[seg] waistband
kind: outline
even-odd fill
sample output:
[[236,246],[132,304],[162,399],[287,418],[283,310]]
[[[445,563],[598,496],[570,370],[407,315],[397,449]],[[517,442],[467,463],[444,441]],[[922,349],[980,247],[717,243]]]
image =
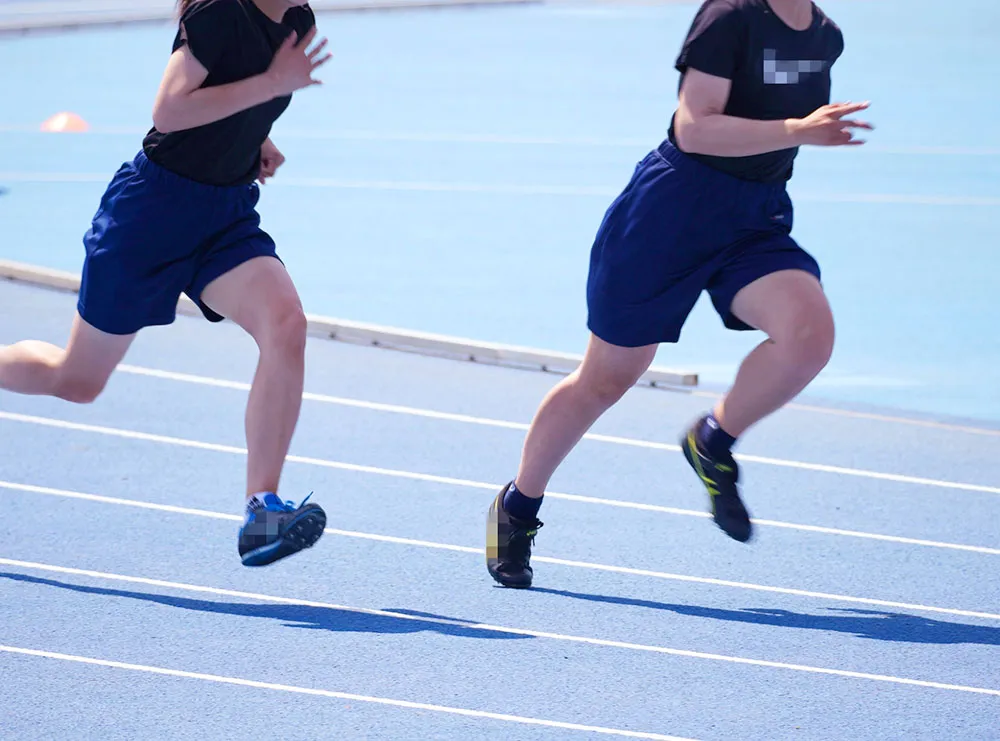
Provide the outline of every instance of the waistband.
[[678,171],[687,175],[710,181],[714,181],[721,187],[738,187],[745,190],[749,190],[764,194],[777,194],[786,191],[786,183],[782,182],[768,183],[742,179],[716,169],[695,159],[677,148],[669,139],[665,139],[655,150],[658,155]]
[[144,179],[154,182],[159,182],[203,193],[228,194],[244,193],[257,188],[257,184],[253,183],[242,185],[227,185],[221,186],[198,182],[166,168],[151,160],[144,151],[140,150],[131,163],[134,168]]

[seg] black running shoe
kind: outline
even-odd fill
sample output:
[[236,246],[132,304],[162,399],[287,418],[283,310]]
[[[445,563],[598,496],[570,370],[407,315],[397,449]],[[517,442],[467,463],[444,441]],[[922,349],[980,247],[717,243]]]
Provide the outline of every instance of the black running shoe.
[[508,483],[494,500],[489,510],[487,525],[487,568],[493,579],[505,587],[518,588],[528,588],[532,585],[533,571],[530,565],[531,548],[538,529],[544,524],[536,519],[531,522],[517,520],[509,515],[503,508],[503,499],[510,487]]
[[283,502],[273,494],[266,494],[264,501],[264,506],[253,510],[239,532],[238,549],[244,566],[262,566],[267,565],[312,546],[321,538],[326,525],[326,514],[318,504],[307,504],[309,496],[297,507],[291,502]]
[[750,516],[741,499],[738,492],[739,467],[731,454],[717,458],[711,457],[697,446],[696,431],[700,422],[690,428],[680,443],[686,459],[696,473],[707,490],[710,498],[710,510],[717,525],[730,537],[740,542],[748,542],[752,534],[752,526]]

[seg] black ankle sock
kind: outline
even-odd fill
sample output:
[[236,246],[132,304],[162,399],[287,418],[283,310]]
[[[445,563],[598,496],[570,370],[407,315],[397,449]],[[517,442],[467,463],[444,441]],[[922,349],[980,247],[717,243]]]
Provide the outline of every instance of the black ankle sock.
[[701,420],[697,427],[696,436],[699,446],[710,457],[723,457],[730,453],[737,439],[722,429],[714,414],[710,414]]
[[533,522],[537,517],[542,501],[542,497],[536,498],[528,497],[518,490],[512,482],[503,499],[503,508],[510,516],[518,520],[529,522]]

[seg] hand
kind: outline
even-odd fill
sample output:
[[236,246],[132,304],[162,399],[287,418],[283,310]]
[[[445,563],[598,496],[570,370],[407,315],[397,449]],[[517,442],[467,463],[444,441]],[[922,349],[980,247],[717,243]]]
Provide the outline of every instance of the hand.
[[285,158],[269,138],[262,144],[261,153],[261,165],[258,179],[261,184],[265,184],[267,179],[275,176],[277,169],[285,163]]
[[290,95],[296,91],[312,85],[323,84],[312,77],[315,70],[330,59],[332,55],[328,53],[321,58],[320,54],[327,44],[327,39],[322,39],[310,52],[308,48],[316,36],[315,25],[304,38],[301,43],[297,43],[297,34],[292,32],[275,54],[266,74],[270,78],[276,98]]
[[864,140],[855,139],[853,129],[873,130],[874,126],[864,121],[843,118],[848,115],[867,109],[870,103],[842,103],[823,106],[805,118],[793,120],[791,124],[795,144],[826,146],[862,145]]

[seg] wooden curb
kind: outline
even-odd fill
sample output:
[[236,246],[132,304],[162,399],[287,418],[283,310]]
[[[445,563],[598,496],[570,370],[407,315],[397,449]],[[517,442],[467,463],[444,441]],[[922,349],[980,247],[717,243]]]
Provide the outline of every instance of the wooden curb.
[[[583,360],[580,355],[484,342],[461,338],[307,314],[309,335],[357,345],[363,345],[484,364],[562,374],[572,372]],[[80,276],[67,272],[0,259],[0,278],[14,282],[78,294],[80,286]],[[654,387],[689,388],[698,386],[698,375],[694,372],[652,367],[640,379],[638,384]],[[180,297],[177,313],[188,316],[202,316],[199,307],[187,297]]]

